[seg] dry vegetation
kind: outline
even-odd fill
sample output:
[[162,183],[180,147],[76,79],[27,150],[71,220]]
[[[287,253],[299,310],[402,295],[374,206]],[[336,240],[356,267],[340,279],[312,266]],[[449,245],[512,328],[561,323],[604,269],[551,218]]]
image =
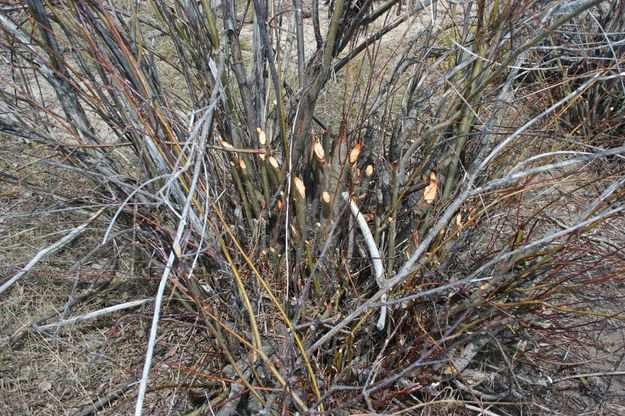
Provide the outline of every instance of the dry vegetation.
[[154,0],[147,1],[29,0],[2,3],[0,16],[0,414],[88,415],[93,414],[473,414],[496,415],[557,414],[623,414],[625,399],[625,283],[625,4],[618,0],[379,1],[357,0],[267,2]]

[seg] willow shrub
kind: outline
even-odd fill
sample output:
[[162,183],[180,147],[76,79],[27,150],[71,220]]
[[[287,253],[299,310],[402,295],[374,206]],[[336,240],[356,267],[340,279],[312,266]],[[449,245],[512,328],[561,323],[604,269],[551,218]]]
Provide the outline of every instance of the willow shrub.
[[[4,142],[23,140],[50,154],[34,162],[43,169],[52,165],[61,184],[64,172],[78,172],[91,189],[88,197],[64,200],[61,204],[91,218],[42,253],[48,256],[92,227],[102,236],[93,254],[111,245],[132,247],[133,253],[110,266],[135,273],[139,285],[142,268],[155,265],[160,270],[150,340],[137,397],[137,415],[143,408],[153,357],[163,296],[170,296],[220,351],[209,364],[210,371],[234,380],[207,404],[223,411],[277,411],[283,403],[301,412],[365,409],[386,413],[413,406],[416,411],[442,394],[460,407],[500,401],[528,407],[538,385],[544,390],[553,380],[534,368],[543,348],[557,355],[557,340],[580,340],[580,332],[563,324],[570,320],[590,325],[613,315],[600,309],[602,299],[576,296],[576,288],[610,284],[624,268],[612,241],[603,233],[624,211],[622,164],[605,164],[622,158],[623,108],[623,5],[617,1],[410,2],[400,8],[397,1],[274,2],[188,1],[115,2],[26,0],[25,6],[3,6],[0,22],[4,66],[0,126]],[[39,259],[4,282],[1,293],[24,277]],[[521,351],[520,343],[543,338],[543,347]],[[477,372],[493,381],[487,386],[473,386]],[[19,183],[19,168],[9,176]]]

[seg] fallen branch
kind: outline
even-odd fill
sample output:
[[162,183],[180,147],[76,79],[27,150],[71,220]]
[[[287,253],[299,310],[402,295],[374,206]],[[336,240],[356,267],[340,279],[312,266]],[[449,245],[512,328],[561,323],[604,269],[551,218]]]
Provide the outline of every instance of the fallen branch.
[[137,300],[116,305],[106,308],[90,312],[79,316],[53,323],[41,326],[35,326],[32,330],[38,331],[42,331],[55,328],[58,328],[102,316],[122,310],[132,308],[143,305],[153,300],[151,297],[147,299]]
[[71,242],[84,232],[88,226],[104,212],[107,207],[101,209],[94,214],[84,223],[77,227],[53,244],[39,251],[35,257],[19,272],[12,277],[0,287],[0,295],[11,286],[23,277],[29,272],[45,257],[50,254],[54,253]]
[[106,406],[109,405],[120,397],[135,384],[138,382],[135,380],[130,380],[122,385],[115,389],[105,396],[97,399],[94,403],[85,407],[80,411],[74,414],[74,416],[89,416],[96,413],[101,410]]
[[[10,343],[15,346],[30,332],[35,330],[36,327],[54,317],[59,313],[57,308],[53,308],[41,317],[32,321],[28,324],[24,325],[11,336]],[[92,287],[76,297],[71,299],[66,302],[64,309],[67,310],[78,303],[83,301],[95,294],[98,293],[110,283],[110,281],[105,281],[92,285]]]

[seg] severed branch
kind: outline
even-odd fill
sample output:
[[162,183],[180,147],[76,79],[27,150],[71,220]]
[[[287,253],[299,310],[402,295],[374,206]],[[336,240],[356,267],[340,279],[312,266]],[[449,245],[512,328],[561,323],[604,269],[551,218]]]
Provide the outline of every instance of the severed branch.
[[[365,240],[370,256],[374,270],[376,283],[380,289],[385,290],[387,285],[385,275],[383,263],[380,254],[370,230],[366,221],[355,202],[352,200],[347,192],[343,192],[342,195],[346,202],[349,202],[351,211],[357,222]],[[380,316],[376,325],[378,330],[382,330],[385,325],[387,310],[387,306],[382,304]],[[385,303],[387,299],[387,295],[383,294],[380,302]]]

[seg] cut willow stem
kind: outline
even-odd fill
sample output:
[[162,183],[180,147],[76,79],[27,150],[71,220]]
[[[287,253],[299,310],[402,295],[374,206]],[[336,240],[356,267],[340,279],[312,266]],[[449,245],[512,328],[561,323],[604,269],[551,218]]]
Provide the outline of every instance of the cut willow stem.
[[[530,127],[565,104],[579,94],[598,78],[597,74],[588,80],[574,91],[524,124],[493,148],[490,152],[479,164],[468,178],[463,192],[457,197],[452,200],[450,204],[443,212],[414,252],[395,275],[387,280],[387,287],[381,289],[361,304],[309,347],[306,352],[309,356],[331,339],[341,330],[366,310],[371,307],[379,300],[386,297],[388,290],[396,286],[402,282],[418,269],[414,263],[422,264],[421,257],[430,246],[437,234],[448,224],[452,217],[467,199],[491,189],[484,186],[474,191],[473,187],[481,173],[485,170],[486,166],[508,145]],[[400,303],[423,297],[471,282],[480,273],[487,267],[479,269],[468,277],[452,283],[448,284],[397,300],[392,301],[393,304]],[[555,234],[548,240],[543,239],[530,246],[549,242],[556,238]],[[565,234],[572,232],[576,229],[581,228],[579,224],[574,227],[567,229]],[[493,181],[492,189],[502,186],[501,182]],[[610,216],[625,209],[624,207],[618,210],[609,212]],[[519,249],[506,254],[511,256],[517,254]],[[591,223],[599,218],[592,218]],[[506,178],[506,182],[512,178]]]
[[316,295],[321,297],[321,287],[316,273],[314,273],[314,263],[310,247],[310,243],[307,240],[308,236],[307,231],[308,231],[307,222],[308,218],[306,212],[306,192],[304,182],[298,177],[293,177],[293,188],[296,190],[292,194],[294,202],[296,220],[298,227],[298,232],[300,236],[299,250],[303,247],[305,251],[309,270],[312,274],[312,279]]
[[[342,195],[345,201],[349,203],[352,214],[356,220],[365,240],[367,247],[369,251],[375,275],[375,279],[378,286],[382,290],[386,289],[386,281],[383,263],[378,249],[374,239],[364,216],[360,211],[356,203],[352,200],[347,192],[343,192]],[[377,329],[380,330],[384,329],[387,313],[387,305],[382,305],[379,319],[376,325]],[[385,303],[387,299],[387,295],[383,294],[380,302]]]

